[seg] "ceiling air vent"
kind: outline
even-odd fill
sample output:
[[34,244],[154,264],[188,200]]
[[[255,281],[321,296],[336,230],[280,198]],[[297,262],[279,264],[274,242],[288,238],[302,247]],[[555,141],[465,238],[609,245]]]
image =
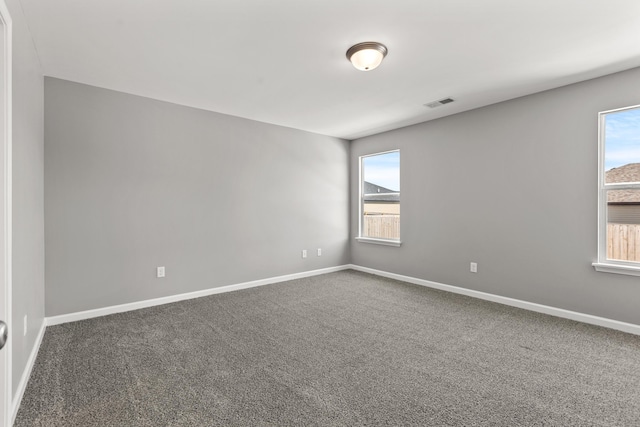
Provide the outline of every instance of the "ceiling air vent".
[[455,101],[451,98],[446,98],[444,99],[443,99],[425,104],[423,104],[427,107],[432,108],[436,108],[446,104],[454,102]]

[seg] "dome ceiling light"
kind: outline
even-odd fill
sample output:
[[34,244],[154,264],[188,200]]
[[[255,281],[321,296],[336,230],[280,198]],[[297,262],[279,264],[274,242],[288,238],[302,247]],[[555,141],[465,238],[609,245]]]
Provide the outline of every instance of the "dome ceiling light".
[[357,69],[363,71],[369,71],[378,67],[389,50],[383,44],[376,42],[362,42],[364,43],[359,43],[349,48],[346,53],[347,58],[353,65]]

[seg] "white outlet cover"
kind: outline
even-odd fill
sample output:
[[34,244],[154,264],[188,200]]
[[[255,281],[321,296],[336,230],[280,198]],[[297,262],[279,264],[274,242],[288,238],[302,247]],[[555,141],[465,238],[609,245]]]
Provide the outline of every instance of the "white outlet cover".
[[163,266],[161,267],[157,267],[157,276],[158,278],[162,278],[165,277],[165,267]]
[[317,250],[317,256],[322,256],[322,250],[323,249],[319,248]]
[[307,258],[307,250],[302,250],[302,258]]

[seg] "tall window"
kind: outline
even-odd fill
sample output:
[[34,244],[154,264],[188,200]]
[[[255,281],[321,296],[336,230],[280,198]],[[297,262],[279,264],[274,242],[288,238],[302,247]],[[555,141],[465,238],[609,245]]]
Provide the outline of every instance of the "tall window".
[[360,227],[359,240],[396,246],[400,246],[400,154],[399,150],[373,154],[360,157]]
[[599,113],[599,134],[599,234],[598,263],[593,263],[597,270],[625,274],[640,275],[640,105]]

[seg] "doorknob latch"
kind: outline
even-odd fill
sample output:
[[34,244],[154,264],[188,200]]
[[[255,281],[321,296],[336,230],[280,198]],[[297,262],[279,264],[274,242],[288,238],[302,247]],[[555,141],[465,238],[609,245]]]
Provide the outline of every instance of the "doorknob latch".
[[5,345],[7,341],[8,337],[8,327],[6,323],[2,321],[0,321],[0,349],[2,349]]

